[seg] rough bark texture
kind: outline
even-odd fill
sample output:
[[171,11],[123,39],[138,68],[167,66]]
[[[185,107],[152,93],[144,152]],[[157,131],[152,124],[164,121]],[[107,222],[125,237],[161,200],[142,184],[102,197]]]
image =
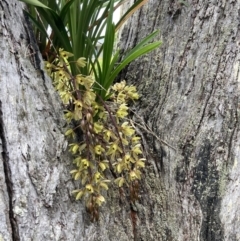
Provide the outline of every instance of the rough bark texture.
[[178,0],[151,0],[130,21],[123,30],[122,45],[125,49],[130,48],[145,35],[156,29],[161,31],[158,38],[164,42],[160,49],[130,65],[122,76],[129,81],[136,84],[143,95],[135,110],[141,118],[135,117],[135,121],[143,124],[142,120],[149,125],[156,135],[170,145],[164,144],[152,135],[140,129],[148,156],[147,169],[142,183],[139,202],[132,204],[125,195],[119,195],[118,191],[107,194],[108,203],[104,206],[98,223],[92,225],[80,202],[75,202],[70,194],[74,187],[69,173],[71,160],[66,151],[66,141],[63,135],[62,109],[48,77],[43,73],[41,60],[28,24],[22,13],[23,4],[13,0],[0,0],[0,151],[0,240],[9,241],[51,240],[118,241],[148,241],[152,240],[167,241],[201,241],[240,240],[240,190],[239,179],[240,175],[239,132],[239,44],[240,2],[235,0],[223,1],[191,0],[188,7],[179,4]]
[[49,78],[44,74],[40,57],[29,27],[29,23],[23,16],[23,4],[17,1],[0,0],[0,53],[1,57],[0,64],[0,147],[1,151],[0,164],[0,240],[9,241],[46,240],[76,240],[81,240],[84,227],[82,219],[82,207],[69,196],[73,186],[69,172],[69,165],[72,161],[64,153],[67,144],[64,138],[63,129],[62,109],[58,97],[54,91]]
[[240,195],[239,178],[240,174],[239,137],[239,62],[240,58],[239,47],[239,40],[240,2],[235,0],[225,1],[186,0],[188,7],[176,0],[149,0],[148,4],[133,18],[123,31],[122,40],[122,45],[124,49],[130,48],[145,35],[156,29],[161,30],[158,38],[163,41],[162,48],[130,65],[123,76],[129,81],[136,84],[141,91],[142,97],[139,104],[138,113],[142,118],[160,138],[176,148],[176,150],[158,141],[149,134],[145,134],[146,141],[150,159],[156,166],[157,174],[150,165],[144,185],[148,191],[142,196],[143,200],[138,209],[138,221],[137,240],[200,240],[204,241],[227,240],[240,240]]

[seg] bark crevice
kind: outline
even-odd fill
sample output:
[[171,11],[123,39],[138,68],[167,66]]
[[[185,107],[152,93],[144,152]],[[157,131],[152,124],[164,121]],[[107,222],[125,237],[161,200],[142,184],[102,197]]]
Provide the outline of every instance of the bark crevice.
[[4,131],[4,122],[2,108],[2,103],[0,100],[0,138],[2,146],[2,154],[1,152],[2,157],[4,170],[4,174],[5,178],[7,191],[8,195],[9,205],[9,218],[11,226],[12,236],[12,240],[15,241],[20,241],[20,237],[18,227],[17,221],[14,216],[13,205],[13,185],[11,175],[12,177],[11,170],[9,160],[9,156],[8,154],[6,137]]

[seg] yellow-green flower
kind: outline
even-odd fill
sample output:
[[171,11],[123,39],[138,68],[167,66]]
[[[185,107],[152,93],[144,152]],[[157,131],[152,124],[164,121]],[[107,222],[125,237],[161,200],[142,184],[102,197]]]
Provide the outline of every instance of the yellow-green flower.
[[126,81],[124,81],[126,80],[122,81],[119,83],[114,84],[112,88],[114,90],[119,92],[123,90],[126,85]]
[[101,206],[104,201],[105,203],[105,199],[102,195],[98,195],[96,198],[96,204],[99,206]]
[[87,90],[90,89],[94,82],[94,81],[91,76],[84,77],[84,76],[80,74],[76,76],[76,80],[78,84],[85,86],[85,87]]
[[70,150],[73,154],[77,154],[75,153],[77,152],[79,148],[79,144],[77,143],[73,143],[68,146],[70,146]]
[[135,171],[131,171],[129,174],[129,177],[131,181],[138,179],[138,176],[136,172]]
[[122,153],[122,149],[119,147],[117,142],[116,142],[112,144],[109,148],[107,152],[107,155],[111,156],[111,160],[112,160],[117,156],[115,155],[119,152]]
[[137,136],[133,136],[132,139],[131,139],[133,144],[135,144],[139,143],[139,141],[141,138]]
[[145,163],[143,162],[147,159],[141,158],[135,162],[135,167],[138,168],[144,168],[145,167]]
[[117,103],[124,103],[126,100],[126,94],[125,94],[121,91],[117,96]]
[[73,160],[73,163],[78,167],[82,166],[81,165],[81,161],[83,159],[79,156]]
[[100,117],[98,118],[104,121],[108,120],[107,119],[107,112],[103,110],[101,110],[100,112],[99,110],[98,116]]
[[141,146],[141,144],[137,144],[132,148],[132,152],[137,155],[140,154],[142,154],[142,152],[140,148]]
[[125,164],[122,160],[120,163],[119,161],[116,167],[116,170],[119,174],[122,173],[123,170],[128,169],[126,163]]
[[80,198],[84,195],[84,191],[82,190],[81,190],[77,193],[76,198],[76,200],[82,199]]
[[109,161],[105,160],[101,162],[100,161],[99,166],[103,172],[106,168],[109,168],[108,162]]
[[132,158],[130,154],[126,154],[123,159],[123,161],[127,164],[131,163],[130,162],[134,163],[135,162],[133,158]]
[[55,82],[59,80],[61,80],[65,81],[70,79],[70,77],[68,73],[62,69],[58,70],[56,73],[56,77]]
[[103,137],[105,141],[109,142],[110,139],[112,134],[110,130],[105,130],[104,132],[104,136]]
[[77,65],[80,67],[85,67],[87,62],[85,57],[80,57],[77,61]]
[[81,168],[83,169],[87,169],[89,167],[90,163],[87,159],[82,159],[81,162]]
[[114,182],[120,187],[122,187],[125,181],[126,180],[122,177],[118,177],[117,180],[116,178]]
[[128,114],[127,110],[128,112],[128,106],[127,108],[126,104],[121,104],[116,114],[117,114],[117,117],[122,118],[126,117]]
[[135,130],[131,127],[128,125],[128,122],[124,122],[121,126],[121,130],[125,136],[132,136],[135,132]]
[[70,130],[66,131],[65,136],[70,136],[68,137],[74,138],[75,136],[75,131],[74,133],[73,129],[68,129]]
[[81,176],[81,172],[79,171],[73,174],[74,178],[74,180],[79,180]]
[[100,173],[98,172],[97,171],[94,175],[94,180],[97,184],[102,178],[102,177]]
[[61,48],[60,47],[59,52],[60,57],[64,59],[64,60],[68,59],[68,58],[73,56],[73,54],[69,52],[65,51]]
[[60,94],[60,96],[62,100],[63,104],[67,105],[68,103],[69,105],[69,102],[72,98],[72,94],[70,92],[66,91],[61,91]]
[[97,114],[100,107],[98,104],[99,103],[93,102],[92,104],[93,112],[93,116],[95,116]]
[[83,102],[90,106],[91,106],[91,104],[95,101],[96,95],[93,91],[86,90],[83,97]]
[[64,91],[65,89],[65,82],[61,80],[59,80],[56,84],[55,86],[56,90],[60,92],[60,93]]
[[100,123],[99,122],[95,122],[94,125],[94,132],[98,134],[98,133],[102,132],[103,128],[103,125]]
[[128,86],[127,85],[124,89],[127,93],[132,92],[137,92],[136,87],[132,85]]
[[117,152],[118,148],[118,147],[117,143],[113,143],[108,150],[107,155],[115,154]]
[[93,193],[94,191],[93,186],[91,184],[87,184],[85,187],[86,189],[89,193]]
[[133,100],[135,99],[139,99],[139,95],[138,94],[135,86],[131,85],[132,86],[126,86],[124,89],[129,98]]
[[129,96],[132,100],[137,99],[135,100],[139,99],[139,94],[137,93],[130,93],[128,94]]
[[51,73],[54,66],[55,68],[55,66],[47,61],[44,61],[45,65],[45,68],[49,76]]
[[82,119],[82,113],[83,103],[81,101],[77,100],[74,102],[75,107],[74,110],[74,118],[75,120],[79,120]]
[[96,145],[94,148],[95,153],[98,155],[100,155],[105,151],[104,148],[103,149],[101,145]]
[[75,100],[74,103],[75,107],[80,110],[82,110],[83,104],[81,101],[77,100]]

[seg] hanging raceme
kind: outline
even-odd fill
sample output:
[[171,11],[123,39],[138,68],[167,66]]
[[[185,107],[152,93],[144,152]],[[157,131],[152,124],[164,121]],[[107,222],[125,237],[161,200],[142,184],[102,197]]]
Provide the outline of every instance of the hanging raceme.
[[[61,98],[66,108],[65,115],[68,123],[75,123],[74,126],[68,129],[65,134],[70,139],[69,150],[74,157],[75,170],[70,171],[74,180],[80,180],[79,189],[72,191],[76,196],[76,200],[84,199],[89,212],[94,220],[98,219],[99,207],[105,202],[104,193],[108,189],[113,181],[119,188],[124,186],[133,192],[135,192],[136,181],[140,180],[141,176],[141,169],[144,168],[144,160],[140,142],[140,138],[135,135],[135,130],[128,120],[128,102],[132,100],[138,100],[138,95],[135,86],[128,86],[125,81],[116,84],[110,89],[109,94],[111,101],[97,100],[98,95],[93,91],[94,81],[91,76],[85,76],[80,74],[73,76],[69,68],[68,58],[72,55],[64,50],[64,56],[60,56],[51,63],[46,62],[45,66],[53,79],[53,83]],[[83,134],[79,143],[77,135],[79,128]],[[115,173],[114,176],[118,176],[116,180],[112,180],[112,175],[109,173]],[[119,100],[120,94],[125,96]]]

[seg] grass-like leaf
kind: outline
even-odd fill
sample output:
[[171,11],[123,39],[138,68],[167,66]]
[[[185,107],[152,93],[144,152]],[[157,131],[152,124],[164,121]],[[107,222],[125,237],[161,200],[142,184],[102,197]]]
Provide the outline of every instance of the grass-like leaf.
[[19,0],[26,3],[37,7],[40,7],[48,9],[50,8],[39,1],[37,0]]
[[[41,51],[47,54],[45,56],[51,56],[51,53],[56,49],[62,48],[66,51],[73,53],[74,56],[70,62],[72,74],[75,75],[80,73],[74,62],[81,57],[85,57],[88,63],[84,68],[81,68],[81,74],[86,75],[94,75],[96,81],[95,90],[103,99],[107,98],[106,93],[116,77],[125,66],[140,56],[145,54],[160,46],[161,42],[149,43],[156,36],[157,32],[154,32],[145,38],[131,50],[123,56],[119,64],[119,52],[114,50],[115,33],[120,26],[137,10],[149,0],[137,0],[126,12],[115,26],[113,22],[113,12],[127,0],[72,0],[68,1],[62,0],[20,0],[35,7],[36,9],[31,7],[29,15],[36,27],[35,31],[41,38]],[[50,28],[52,32],[48,38],[51,41],[45,41],[47,32]],[[40,15],[40,19],[34,10]],[[54,49],[51,48],[53,43]]]

